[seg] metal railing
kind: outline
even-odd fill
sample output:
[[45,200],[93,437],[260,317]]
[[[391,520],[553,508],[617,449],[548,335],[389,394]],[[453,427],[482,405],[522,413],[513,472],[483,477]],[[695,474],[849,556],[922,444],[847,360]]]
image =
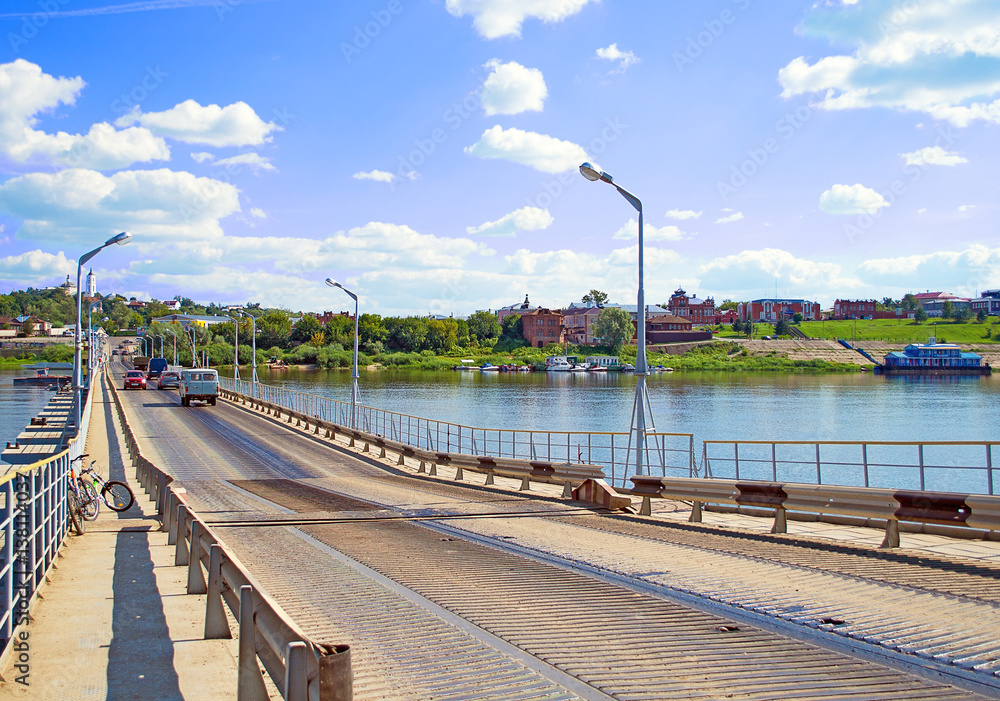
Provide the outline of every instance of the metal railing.
[[703,443],[702,466],[705,477],[795,482],[799,483],[911,489],[922,491],[942,491],[992,495],[1000,491],[1000,466],[995,466],[1000,441],[928,441],[912,442],[890,441],[740,441],[708,440]]
[[14,638],[20,626],[27,625],[29,609],[43,585],[68,532],[67,492],[70,460],[83,453],[92,410],[92,394],[84,393],[81,400],[84,404],[79,431],[70,440],[67,448],[49,457],[28,465],[10,468],[0,479],[0,532],[2,536],[2,560],[0,564],[0,659],[5,663],[12,654],[15,676],[28,674],[27,664],[18,657],[28,654],[26,644]]
[[225,639],[233,637],[223,605],[228,606],[238,626],[239,657],[237,687],[237,698],[247,701],[265,701],[269,698],[258,658],[285,701],[339,701],[353,698],[353,679],[350,646],[318,643],[310,639],[266,592],[206,523],[187,502],[186,490],[172,486],[173,478],[142,455],[116,388],[111,384],[112,395],[125,438],[127,454],[135,467],[137,480],[155,504],[163,532],[168,532],[168,544],[175,546],[175,565],[188,567],[187,594],[206,594],[205,639]]
[[[414,416],[366,406],[357,406],[357,427],[351,427],[351,404],[295,390],[230,378],[220,378],[220,386],[226,390],[334,424],[350,427],[424,450],[561,463],[581,463],[601,466],[612,485],[625,486],[631,466],[635,464],[635,446],[630,444],[628,432],[547,431],[539,430],[482,428]],[[648,433],[647,455],[644,460],[653,475],[694,477],[697,471],[693,433]]]

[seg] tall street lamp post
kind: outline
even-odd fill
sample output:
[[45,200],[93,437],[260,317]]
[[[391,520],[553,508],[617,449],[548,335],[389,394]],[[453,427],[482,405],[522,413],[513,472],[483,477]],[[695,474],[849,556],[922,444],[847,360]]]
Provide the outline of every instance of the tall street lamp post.
[[351,403],[351,425],[352,429],[356,429],[357,417],[357,408],[360,401],[358,383],[359,376],[358,365],[359,321],[359,315],[358,296],[338,283],[327,277],[326,282],[328,286],[340,288],[355,301],[355,326],[354,339],[353,362]]
[[176,343],[177,339],[176,333],[171,329],[168,328],[164,329],[165,333],[170,333],[173,338],[173,366],[176,367],[177,365],[177,347]]
[[110,238],[102,245],[86,253],[79,258],[77,276],[76,333],[73,378],[76,431],[80,431],[82,417],[81,396],[81,366],[83,341],[82,336],[82,291],[81,287],[82,267],[98,253],[106,247],[114,244],[125,245],[131,241],[132,234],[128,232],[122,232]]
[[238,371],[239,365],[238,348],[239,322],[237,318],[226,316],[222,317],[233,321],[235,329],[234,344],[234,381],[239,380]]
[[94,340],[94,336],[92,328],[92,312],[94,308],[101,305],[101,301],[93,301],[89,304],[88,311],[88,361],[87,386],[90,387],[91,383],[91,378],[95,364],[95,354],[94,349],[95,345]]
[[604,172],[591,163],[585,162],[579,168],[582,176],[591,181],[602,181],[611,185],[638,211],[638,283],[637,306],[637,353],[635,373],[637,380],[630,433],[630,444],[634,435],[636,449],[635,458],[635,475],[645,475],[646,441],[647,434],[655,430],[646,384],[648,369],[646,355],[646,314],[643,283],[644,265],[643,234],[643,212],[641,200],[615,183],[612,176]]
[[256,333],[255,318],[253,315],[241,310],[237,310],[237,314],[243,317],[247,317],[251,320],[252,326],[252,383],[256,384],[258,382],[257,371],[256,340]]
[[196,345],[196,335],[193,326],[189,326],[186,331],[190,331],[191,339],[192,368],[198,367]]
[[[165,338],[164,336],[160,334],[156,334],[155,337],[160,339],[161,343],[161,352],[159,357],[164,357],[164,352],[165,354],[164,348]],[[154,347],[154,351],[155,353],[155,349]]]

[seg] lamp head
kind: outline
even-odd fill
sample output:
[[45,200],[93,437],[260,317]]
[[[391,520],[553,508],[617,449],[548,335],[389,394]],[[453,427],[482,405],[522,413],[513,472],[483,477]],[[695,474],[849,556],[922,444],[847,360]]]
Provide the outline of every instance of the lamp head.
[[327,278],[325,282],[328,286],[333,287],[337,287],[343,289],[341,285],[330,278]]
[[610,175],[604,172],[597,166],[589,162],[585,162],[579,166],[580,173],[587,179],[591,181],[603,180],[608,183],[612,183],[613,179]]
[[128,244],[132,240],[132,235],[129,231],[124,231],[114,236],[105,243],[105,247],[113,244],[124,245]]

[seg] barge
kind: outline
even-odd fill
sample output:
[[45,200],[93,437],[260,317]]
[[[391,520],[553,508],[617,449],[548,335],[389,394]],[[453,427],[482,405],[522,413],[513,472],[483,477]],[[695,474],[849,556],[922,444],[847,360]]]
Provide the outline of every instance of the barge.
[[957,344],[939,343],[932,337],[927,344],[910,344],[902,351],[893,351],[884,356],[883,364],[875,366],[875,373],[892,376],[903,375],[915,375],[936,376],[945,375],[968,376],[991,376],[991,366],[987,363],[983,363],[981,355],[971,352],[963,352]]

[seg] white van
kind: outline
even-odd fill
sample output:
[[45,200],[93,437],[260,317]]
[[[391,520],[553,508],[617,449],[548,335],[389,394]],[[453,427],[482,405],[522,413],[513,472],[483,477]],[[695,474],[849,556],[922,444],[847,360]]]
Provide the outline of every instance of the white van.
[[217,370],[208,369],[186,369],[181,372],[181,379],[178,391],[181,398],[182,406],[190,406],[192,400],[204,401],[214,406],[217,400],[219,383]]

